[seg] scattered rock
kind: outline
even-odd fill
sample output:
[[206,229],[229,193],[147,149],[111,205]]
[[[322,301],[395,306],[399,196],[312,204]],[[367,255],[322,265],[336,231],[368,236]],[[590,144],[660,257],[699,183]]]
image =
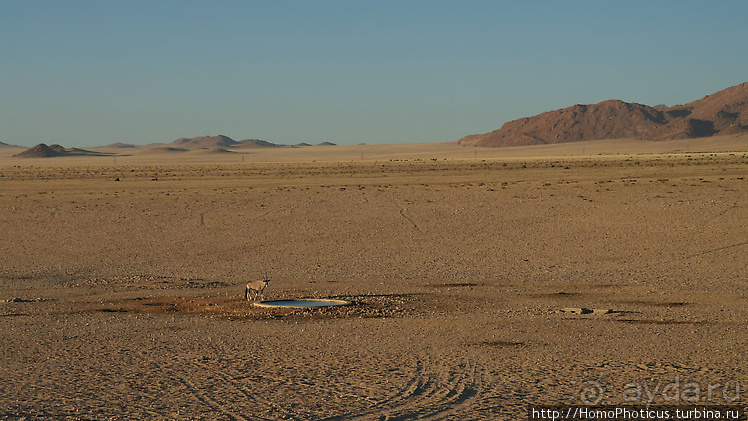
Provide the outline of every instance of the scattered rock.
[[560,312],[564,313],[575,314],[608,314],[613,313],[613,309],[599,309],[579,308],[567,307],[560,310]]
[[575,308],[567,307],[560,310],[560,311],[564,313],[577,314],[589,314],[593,312],[592,310],[585,308]]
[[3,300],[6,302],[22,303],[37,302],[41,302],[46,301],[46,299],[40,298],[34,298],[28,299],[20,298],[16,297],[11,299]]

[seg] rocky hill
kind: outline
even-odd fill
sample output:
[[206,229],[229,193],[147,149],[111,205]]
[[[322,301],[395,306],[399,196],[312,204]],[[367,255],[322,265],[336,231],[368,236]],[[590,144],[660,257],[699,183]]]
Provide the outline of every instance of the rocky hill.
[[138,147],[138,145],[119,142],[115,143],[113,143],[104,147],[111,148],[130,149],[134,149]]
[[[14,157],[33,158],[39,158],[58,157],[64,155],[64,147],[62,151],[57,148],[53,148],[43,143],[42,143],[25,150],[17,154],[13,155]],[[58,145],[52,145],[55,146],[60,146]]]
[[42,143],[25,150],[17,154],[13,155],[13,157],[29,158],[45,158],[67,156],[112,156],[113,154],[98,152],[77,148],[66,148],[58,144],[48,145]]
[[246,139],[238,142],[239,146],[246,147],[259,147],[257,148],[266,147],[279,147],[283,146],[263,140],[257,139]]
[[197,149],[214,148],[241,147],[277,147],[282,146],[273,143],[258,139],[247,139],[239,141],[236,141],[229,137],[222,135],[218,135],[216,136],[205,136],[190,138],[181,138],[173,141],[166,146],[177,148]]
[[205,136],[190,138],[183,138],[177,139],[168,144],[169,146],[179,148],[200,148],[223,147],[229,147],[237,144],[238,143],[229,137],[222,135],[218,135],[216,136]]
[[659,105],[655,107],[616,100],[610,100],[590,105],[577,105],[505,123],[500,129],[492,132],[464,137],[457,142],[464,145],[496,147],[547,144],[605,139],[632,138],[651,140],[667,140],[713,136],[748,132],[748,82],[732,87],[687,104],[670,107]]

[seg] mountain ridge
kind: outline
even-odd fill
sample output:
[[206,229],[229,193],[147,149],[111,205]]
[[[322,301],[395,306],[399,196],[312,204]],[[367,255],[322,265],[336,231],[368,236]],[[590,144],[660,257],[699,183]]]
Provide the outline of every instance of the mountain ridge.
[[579,104],[507,122],[499,129],[488,133],[468,135],[456,142],[465,145],[494,147],[535,145],[622,138],[632,138],[659,141],[744,133],[748,132],[748,82],[723,90],[687,104],[668,107],[660,105],[653,107],[642,104],[617,100],[608,100],[593,104]]

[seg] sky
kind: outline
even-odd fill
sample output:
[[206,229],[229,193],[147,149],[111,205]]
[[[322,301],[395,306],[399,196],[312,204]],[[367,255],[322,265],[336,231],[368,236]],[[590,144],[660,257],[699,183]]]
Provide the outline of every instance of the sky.
[[336,1],[162,0],[94,1],[0,0],[0,141],[23,146],[58,143],[68,147],[91,147],[119,142],[141,144],[171,141],[178,138],[222,134],[237,140],[252,138],[283,144],[331,142],[340,144],[381,143],[450,142],[469,134],[493,131],[508,121],[580,103],[585,105],[613,98],[650,105],[686,103],[748,80],[748,56],[745,52],[747,1],[638,1],[462,1],[418,0]]

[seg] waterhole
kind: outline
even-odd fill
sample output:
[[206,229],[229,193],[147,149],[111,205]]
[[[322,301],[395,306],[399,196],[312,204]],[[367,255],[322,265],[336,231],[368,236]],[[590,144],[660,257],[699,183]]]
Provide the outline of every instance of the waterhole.
[[344,306],[353,304],[349,301],[329,299],[280,299],[278,300],[267,300],[254,303],[255,306],[269,308],[312,308],[334,306]]

